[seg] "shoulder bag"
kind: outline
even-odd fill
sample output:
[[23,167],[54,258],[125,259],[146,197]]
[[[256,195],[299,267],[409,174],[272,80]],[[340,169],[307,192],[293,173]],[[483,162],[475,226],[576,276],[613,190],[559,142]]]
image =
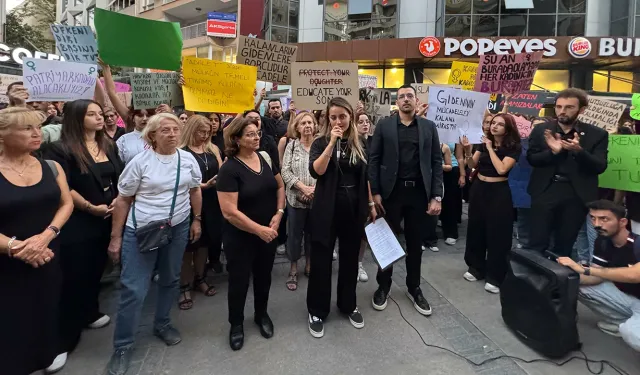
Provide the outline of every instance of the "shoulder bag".
[[146,253],[154,251],[161,247],[165,246],[171,243],[172,239],[172,234],[171,221],[173,217],[180,177],[180,168],[181,166],[180,151],[176,150],[178,154],[178,161],[177,172],[169,218],[167,219],[153,221],[142,227],[138,228],[135,213],[135,200],[132,209],[132,218],[137,241],[138,249],[141,253]]

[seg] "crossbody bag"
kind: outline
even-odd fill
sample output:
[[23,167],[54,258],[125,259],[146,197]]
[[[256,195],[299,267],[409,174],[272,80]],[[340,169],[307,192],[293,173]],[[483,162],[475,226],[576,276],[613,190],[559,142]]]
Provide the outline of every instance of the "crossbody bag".
[[179,149],[177,150],[178,156],[178,162],[176,179],[173,193],[173,197],[170,210],[170,214],[168,219],[152,221],[143,227],[138,228],[135,213],[135,200],[132,209],[132,219],[137,241],[138,248],[141,253],[146,253],[154,251],[161,247],[165,246],[171,243],[172,239],[172,233],[171,222],[174,212],[180,178],[180,172],[181,162]]

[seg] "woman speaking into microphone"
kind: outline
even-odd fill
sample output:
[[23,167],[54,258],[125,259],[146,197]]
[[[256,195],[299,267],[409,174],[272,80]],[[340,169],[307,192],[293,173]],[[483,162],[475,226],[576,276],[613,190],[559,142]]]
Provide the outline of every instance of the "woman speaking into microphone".
[[336,97],[329,101],[326,112],[326,125],[311,146],[309,160],[309,169],[311,176],[317,179],[314,201],[311,211],[311,268],[307,293],[308,319],[309,329],[312,336],[318,338],[324,335],[323,322],[330,313],[331,293],[332,255],[336,238],[339,238],[339,267],[337,291],[337,305],[341,312],[349,317],[351,324],[358,329],[364,327],[364,320],[356,305],[356,287],[358,279],[358,258],[361,240],[364,234],[364,225],[368,215],[375,221],[376,213],[368,181],[366,152],[363,139],[359,136],[352,107],[344,98]]

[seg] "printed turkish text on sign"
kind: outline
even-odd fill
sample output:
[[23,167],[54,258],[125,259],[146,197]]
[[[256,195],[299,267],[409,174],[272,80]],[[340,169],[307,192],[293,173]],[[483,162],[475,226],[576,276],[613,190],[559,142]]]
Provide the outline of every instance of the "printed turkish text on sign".
[[529,90],[534,79],[537,70],[543,55],[543,51],[538,51],[531,53],[523,53],[504,55],[485,55],[480,57],[480,63],[477,71],[474,91],[490,93],[509,93],[514,94],[523,91]]
[[355,107],[358,100],[358,67],[357,63],[337,63],[295,62],[292,65],[292,100],[296,102],[296,107],[309,110],[324,109],[329,101],[335,97],[342,97]]
[[93,65],[63,61],[58,61],[29,58],[25,58],[23,64],[23,80],[25,88],[29,91],[29,97],[28,102],[37,101],[71,101],[79,99],[93,99],[97,77],[97,66]]
[[169,73],[134,73],[131,75],[132,97],[133,105],[135,109],[146,109],[155,108],[161,104],[166,104],[171,107],[183,104],[183,100],[181,90],[177,83],[179,77],[177,72],[171,72]]
[[603,99],[593,96],[589,96],[589,104],[585,110],[578,118],[578,120],[587,123],[597,126],[606,130],[609,132],[613,132],[616,130],[618,122],[627,105],[609,100]]
[[57,48],[60,54],[66,61],[82,63],[95,64],[98,57],[97,44],[91,27],[87,26],[78,26],[52,25],[50,27],[56,43]]
[[283,84],[291,84],[291,63],[296,60],[297,46],[290,45],[253,38],[248,38],[241,35],[238,41],[237,63],[257,67],[258,71],[258,80],[268,82]]

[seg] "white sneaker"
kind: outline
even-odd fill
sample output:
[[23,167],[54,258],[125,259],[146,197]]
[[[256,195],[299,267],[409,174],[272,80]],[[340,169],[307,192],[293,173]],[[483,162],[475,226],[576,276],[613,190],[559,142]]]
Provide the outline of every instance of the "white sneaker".
[[337,261],[338,255],[336,251],[335,249],[333,252],[332,258],[335,262],[336,259]]
[[425,252],[426,248],[423,244],[421,248],[423,252],[424,250]]
[[489,283],[485,283],[485,285],[484,289],[488,292],[494,294],[498,294],[500,291],[501,290],[497,287]]
[[612,336],[617,337],[621,337],[621,335],[619,331],[619,325],[617,324],[604,321],[598,321],[597,323],[597,327],[603,332]]
[[474,275],[469,272],[465,272],[463,276],[464,279],[470,282],[474,282],[478,280],[477,279]]
[[107,314],[103,315],[98,319],[92,323],[88,325],[88,328],[95,329],[103,328],[104,327],[110,323],[110,318]]
[[517,249],[522,249],[523,247],[523,245],[519,243],[517,243],[516,246]]
[[439,252],[439,248],[436,246],[430,246],[429,249],[430,250],[433,252]]
[[444,240],[445,244],[449,245],[451,246],[456,244],[457,242],[457,240],[453,238],[448,238]]
[[282,255],[285,254],[286,250],[286,248],[284,244],[277,246],[276,252],[278,255]]
[[358,280],[362,282],[367,282],[369,278],[368,279],[368,275],[365,270],[362,263],[360,261],[359,265],[358,276]]
[[59,371],[65,366],[67,359],[67,352],[58,355],[54,360],[50,366],[45,369],[45,373],[47,374],[51,374],[55,373]]

